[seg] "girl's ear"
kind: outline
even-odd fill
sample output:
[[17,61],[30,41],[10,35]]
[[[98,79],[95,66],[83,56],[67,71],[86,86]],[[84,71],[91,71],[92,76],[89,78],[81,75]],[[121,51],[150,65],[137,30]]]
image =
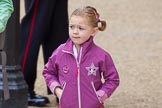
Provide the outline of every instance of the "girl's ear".
[[92,35],[90,36],[95,36],[98,32],[98,27],[94,27],[96,28],[93,28]]

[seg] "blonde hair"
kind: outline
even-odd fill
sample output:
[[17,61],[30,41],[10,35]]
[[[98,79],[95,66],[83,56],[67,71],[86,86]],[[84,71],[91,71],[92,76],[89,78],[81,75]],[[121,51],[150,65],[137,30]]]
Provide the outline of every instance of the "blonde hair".
[[101,31],[104,31],[106,28],[106,21],[102,20],[100,20],[99,16],[100,18],[100,16],[96,9],[95,8],[90,6],[85,6],[87,7],[79,8],[75,10],[74,11],[71,15],[71,18],[74,14],[76,16],[87,17],[89,20],[89,24],[93,27],[99,27],[97,28]]

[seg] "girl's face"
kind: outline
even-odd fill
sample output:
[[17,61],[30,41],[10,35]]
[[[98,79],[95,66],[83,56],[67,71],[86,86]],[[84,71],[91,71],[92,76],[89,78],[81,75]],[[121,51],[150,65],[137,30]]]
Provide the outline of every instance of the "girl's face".
[[91,24],[88,23],[88,19],[85,17],[77,16],[73,15],[70,19],[69,26],[69,35],[71,39],[76,46],[76,47],[80,47],[80,45],[87,41],[91,36],[95,36],[96,32],[97,34],[98,29],[97,27],[95,28],[89,25]]

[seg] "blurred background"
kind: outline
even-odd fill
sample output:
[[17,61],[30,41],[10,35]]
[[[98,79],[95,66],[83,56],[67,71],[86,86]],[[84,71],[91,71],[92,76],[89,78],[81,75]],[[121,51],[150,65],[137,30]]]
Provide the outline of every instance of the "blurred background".
[[[100,32],[96,35],[95,40],[96,43],[107,51],[111,54],[116,66],[119,73],[121,82],[120,85],[109,99],[105,101],[106,108],[161,108],[162,104],[162,56],[161,58],[162,50],[162,0],[69,0],[69,16],[73,10],[79,7],[87,5],[93,6],[97,9],[100,14],[100,18],[106,20],[107,24],[107,28],[105,32]],[[43,108],[57,108],[56,103],[54,96],[48,96],[46,90],[46,86],[44,80],[42,76],[42,70],[44,65],[43,60],[41,49],[40,49],[38,65],[39,66],[38,71],[38,77],[36,83],[36,90],[38,93],[49,97],[51,102],[48,106]],[[20,19],[24,16],[24,1],[20,0],[21,2],[21,8]],[[31,108],[38,108],[36,107],[28,107]]]

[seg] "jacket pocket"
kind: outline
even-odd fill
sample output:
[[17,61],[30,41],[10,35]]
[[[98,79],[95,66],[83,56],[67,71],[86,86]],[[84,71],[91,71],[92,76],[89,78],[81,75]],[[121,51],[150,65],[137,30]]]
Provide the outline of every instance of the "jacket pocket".
[[96,95],[97,100],[98,98],[99,103],[102,103],[97,95],[97,92],[94,85],[93,81],[92,80],[91,84],[94,91]]
[[62,90],[62,94],[59,100],[59,104],[61,104],[61,100],[63,96],[66,85],[66,82],[65,82],[61,85],[63,85]]
[[59,104],[61,108],[78,108],[76,107],[77,105],[76,99],[77,101],[76,96],[76,92],[73,91],[74,88],[72,84],[68,82],[65,82],[63,85],[62,90],[63,88],[62,94],[59,101]]

